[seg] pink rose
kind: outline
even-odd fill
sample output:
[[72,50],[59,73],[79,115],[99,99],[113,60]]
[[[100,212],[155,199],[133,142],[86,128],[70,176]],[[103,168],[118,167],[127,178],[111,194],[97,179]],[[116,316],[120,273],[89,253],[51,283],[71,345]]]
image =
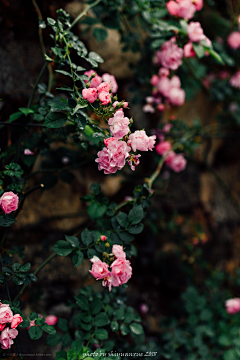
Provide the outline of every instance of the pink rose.
[[97,98],[97,89],[95,88],[90,88],[88,89],[83,89],[82,92],[83,99],[84,99],[90,102],[91,103],[93,103]]
[[158,88],[158,90],[163,96],[168,97],[169,95],[169,94],[171,87],[171,83],[169,78],[167,77],[161,77],[159,81],[157,86]]
[[170,72],[168,68],[161,67],[158,72],[158,74],[161,78],[161,76],[166,76],[166,77],[170,75]]
[[4,349],[10,349],[12,344],[13,344],[13,340],[12,339],[16,338],[17,334],[18,336],[18,331],[15,329],[9,329],[7,326],[2,332],[0,338],[1,348]]
[[154,107],[150,104],[147,104],[143,106],[143,112],[148,113],[154,113],[155,111]]
[[194,16],[196,9],[196,8],[193,4],[191,0],[182,0],[179,5],[178,16],[182,18],[189,19],[190,19]]
[[176,43],[176,39],[174,36],[173,38],[163,44],[161,52],[157,52],[157,56],[159,60],[163,66],[172,70],[174,70],[178,69],[181,64],[182,66],[183,50],[184,49],[179,48],[177,44]]
[[184,55],[186,58],[195,57],[196,55],[195,50],[194,52],[193,46],[191,42],[187,43],[184,47]]
[[49,315],[45,318],[45,322],[49,325],[50,325],[54,326],[58,321],[58,317],[54,315]]
[[104,143],[106,146],[107,147],[109,143],[115,140],[115,138],[113,137],[109,137],[111,138],[104,139]]
[[117,257],[115,258],[122,259],[126,259],[126,255],[124,251],[123,250],[123,246],[119,245],[113,245],[112,249],[112,253]]
[[108,266],[104,261],[103,263],[100,259],[95,256],[90,260],[93,263],[91,271],[90,269],[89,271],[92,275],[94,277],[98,280],[100,279],[104,279],[106,277],[111,275],[110,270],[109,272]]
[[173,159],[176,155],[177,154],[173,151],[170,151],[165,160],[166,165],[168,165],[168,167],[171,163]]
[[185,91],[183,89],[175,88],[174,87],[170,89],[169,97],[169,101],[174,105],[179,106],[183,105],[185,101]]
[[109,93],[110,89],[110,84],[106,82],[102,82],[97,88],[98,93],[105,92]]
[[102,91],[101,93],[100,91],[99,98],[99,99],[102,103],[102,105],[106,105],[110,103],[111,101],[111,94],[107,92]]
[[171,129],[173,126],[173,125],[169,123],[165,123],[165,125],[163,127],[162,131],[165,133],[169,133]]
[[105,235],[101,235],[100,240],[102,241],[106,241],[107,237]]
[[159,82],[159,77],[157,75],[153,75],[150,82],[152,84],[150,85],[157,86],[158,80]]
[[198,42],[204,39],[205,39],[205,34],[204,36],[203,30],[200,23],[198,22],[190,22],[187,29],[188,36],[191,42]]
[[175,75],[175,76],[172,77],[170,81],[171,87],[180,88],[181,86],[180,78],[179,77]]
[[26,156],[30,155],[34,155],[34,151],[33,153],[30,149],[24,149],[24,155],[28,155]]
[[105,73],[104,75],[103,73],[102,80],[105,82],[109,83],[113,93],[116,93],[118,89],[118,85],[114,76],[107,73]]
[[239,89],[240,89],[240,72],[239,70],[236,74],[231,77],[229,83],[230,81],[230,85]]
[[[101,83],[102,82],[102,78],[95,72],[97,71],[91,70],[87,71],[86,72],[85,70],[84,75],[86,75],[90,78],[93,74],[96,74],[94,78],[92,78],[90,84],[90,88],[94,88],[98,87]],[[88,81],[86,80],[83,82],[87,83]]]
[[22,317],[18,314],[15,314],[12,319],[11,324],[11,328],[14,329],[22,322],[23,322],[23,321]]
[[[116,259],[112,264],[111,266],[112,274],[115,279],[115,281],[119,283],[119,285],[126,283],[131,278],[132,274],[132,268],[129,260],[121,259]],[[118,285],[114,285],[112,286],[116,286]]]
[[154,146],[156,139],[156,135],[151,136],[149,137],[147,136],[145,131],[143,130],[138,130],[129,135],[129,142],[128,142],[131,146],[134,152],[137,150],[144,151],[152,150]]
[[232,32],[229,36],[227,40],[230,47],[234,49],[238,49],[240,46],[240,32],[238,31],[234,31],[236,32]]
[[7,324],[0,324],[0,331],[2,331],[6,325]]
[[13,314],[11,309],[9,305],[10,304],[1,304],[0,309],[0,324],[4,324],[9,323],[11,322],[13,318]]
[[171,150],[172,146],[170,142],[168,141],[164,141],[162,142],[158,144],[157,144],[155,149],[157,153],[161,155],[165,155],[167,152]]
[[185,169],[186,167],[187,162],[183,155],[179,154],[175,154],[175,155],[172,159],[168,165],[173,171],[178,172],[179,172]]
[[[14,211],[18,208],[18,204],[19,200],[18,196],[11,191],[10,192],[6,192],[2,195],[0,199],[0,203],[1,207],[5,214],[9,214]],[[0,309],[0,314],[1,312],[1,307]]]
[[179,3],[178,5],[175,1],[171,0],[168,2],[167,2],[166,6],[169,13],[174,16],[177,16],[179,12]]
[[193,0],[193,2],[195,6],[197,11],[200,11],[202,9],[203,5],[203,0]]
[[225,302],[226,310],[228,314],[234,314],[240,311],[240,298],[234,298],[230,299]]
[[129,155],[129,153],[128,153],[131,149],[127,144],[126,142],[117,140],[115,138],[115,140],[109,143],[107,148],[104,148],[102,151],[98,152],[98,158],[94,161],[98,162],[98,169],[99,171],[104,170],[104,174],[107,174],[114,173],[118,170],[122,169],[124,167],[126,159]]
[[130,130],[129,131],[129,126],[130,122],[128,118],[123,116],[125,115],[124,114],[122,109],[120,109],[116,111],[113,117],[108,120],[108,124],[110,125],[110,130],[112,134],[117,140],[122,138],[123,136],[127,135]]
[[[84,75],[88,76],[89,80],[90,78],[93,74],[96,74],[97,76],[96,70],[95,72],[92,68],[91,70],[87,71],[84,72]],[[89,81],[85,80],[83,81],[86,83]]]
[[165,105],[163,104],[159,104],[157,107],[158,110],[161,111],[165,111]]

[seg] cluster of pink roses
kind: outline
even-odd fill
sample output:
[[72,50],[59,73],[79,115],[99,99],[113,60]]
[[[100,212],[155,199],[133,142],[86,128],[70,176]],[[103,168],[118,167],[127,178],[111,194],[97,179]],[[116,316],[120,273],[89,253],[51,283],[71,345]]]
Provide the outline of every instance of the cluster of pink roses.
[[[0,332],[1,330],[0,340],[1,348],[4,349],[9,349],[13,343],[13,339],[17,338],[18,332],[16,329],[19,324],[23,321],[22,317],[18,314],[13,315],[13,313],[9,305],[10,304],[4,304],[0,303]],[[10,326],[11,327],[6,327],[6,326],[9,322]]]
[[[101,101],[102,105],[106,105],[110,103],[112,100],[112,96],[110,92],[115,93],[117,92],[118,86],[116,80],[114,76],[107,73],[103,74],[102,77],[97,74],[94,70],[90,70],[83,73],[87,76],[89,77],[89,80],[94,74],[95,76],[91,79],[90,83],[90,87],[82,90],[82,94],[83,98],[91,103],[98,99],[97,98]],[[87,79],[84,83],[88,83]]]
[[185,169],[186,167],[187,162],[183,155],[181,154],[177,154],[172,150],[172,146],[170,142],[168,141],[164,141],[157,144],[157,145],[155,149],[157,153],[161,155],[166,157],[165,160],[166,165],[174,171],[177,172],[179,172]]
[[234,298],[227,300],[225,303],[225,305],[227,313],[232,314],[237,314],[235,313],[240,312],[240,298]]
[[[183,105],[185,100],[185,91],[181,87],[181,82],[179,76],[173,76],[171,79],[168,77],[170,73],[168,69],[163,67],[158,70],[158,75],[153,75],[151,79],[151,83],[154,87],[153,89],[152,96],[147,97],[146,100],[147,104],[143,108],[143,112],[151,112],[151,113],[155,112],[153,105],[157,104],[156,105],[159,111],[164,111],[166,106],[165,105],[169,106],[169,104],[177,106]],[[165,104],[163,104],[163,96],[165,101]]]
[[201,10],[203,6],[203,0],[179,0],[173,1],[175,0],[169,0],[171,1],[167,2],[166,6],[168,10],[171,15],[180,17],[186,19],[190,19],[194,16],[195,12]]
[[1,208],[4,212],[5,214],[9,214],[14,211],[18,208],[19,199],[18,196],[11,191],[10,192],[6,192],[1,196],[0,200],[0,204]]
[[[188,25],[187,30],[189,41],[184,47],[184,55],[186,58],[189,57],[196,57],[196,54],[193,47],[193,43],[199,43],[204,46],[208,48],[212,48],[212,44],[209,38],[208,38],[204,35],[203,30],[200,23],[198,22],[190,22]],[[208,51],[205,51],[205,56],[209,55]]]
[[93,263],[92,268],[89,272],[98,280],[101,279],[104,281],[102,283],[104,287],[108,286],[110,292],[112,286],[117,287],[128,282],[132,275],[132,268],[129,260],[126,260],[126,255],[124,251],[122,246],[118,245],[113,245],[112,250],[113,255],[117,258],[112,262],[111,266],[111,271],[109,270],[109,266],[106,262],[102,262],[98,257],[94,256],[90,261]]
[[[144,130],[136,131],[128,136],[127,140],[127,136],[130,131],[129,126],[131,121],[126,117],[124,116],[123,109],[121,108],[116,111],[113,117],[108,120],[108,124],[110,125],[110,130],[113,137],[104,140],[105,147],[97,153],[98,157],[95,161],[98,163],[98,167],[99,171],[104,170],[104,174],[114,173],[124,167],[126,161],[127,159],[128,163],[132,170],[135,170],[135,166],[139,165],[139,159],[140,155],[138,155],[131,153],[130,155],[130,151],[136,152],[137,150],[141,151],[145,151],[152,150],[154,146],[156,137],[155,135],[148,137]],[[120,140],[124,138],[125,136],[125,140]]]

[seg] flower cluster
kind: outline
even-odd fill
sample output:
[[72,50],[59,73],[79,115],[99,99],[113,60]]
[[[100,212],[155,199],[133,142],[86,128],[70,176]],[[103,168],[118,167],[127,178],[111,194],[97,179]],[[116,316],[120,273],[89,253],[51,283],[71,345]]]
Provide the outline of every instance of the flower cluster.
[[155,149],[158,154],[164,156],[166,165],[174,171],[176,172],[180,172],[186,168],[187,161],[186,160],[182,154],[177,154],[172,150],[172,146],[170,142],[168,141],[165,141],[158,143]]
[[4,212],[5,214],[9,214],[14,211],[18,208],[19,199],[18,196],[11,191],[10,192],[6,192],[1,196],[0,200],[0,204],[1,208]]
[[112,94],[110,93],[116,93],[118,88],[118,86],[116,80],[114,76],[107,73],[103,74],[103,76],[102,77],[97,74],[94,70],[90,70],[83,73],[89,78],[89,81],[85,80],[85,83],[89,84],[89,88],[83,89],[82,92],[83,99],[84,99],[92,103],[97,100],[98,97],[100,101],[101,101],[102,105],[106,105],[110,103],[112,100]]
[[201,10],[203,6],[203,0],[179,0],[173,1],[175,0],[169,0],[171,1],[167,2],[166,6],[168,10],[171,15],[186,19],[190,19],[194,16],[195,12]]
[[[196,54],[194,50],[193,43],[198,43],[206,47],[207,48],[211,48],[212,44],[209,38],[208,38],[204,35],[203,30],[200,23],[198,22],[190,22],[187,29],[187,33],[188,35],[189,41],[184,47],[184,55],[186,58],[191,57],[196,57]],[[205,51],[205,56],[209,55],[208,51]]]
[[[4,349],[9,349],[13,343],[13,339],[17,338],[18,332],[16,329],[19,324],[23,321],[22,317],[18,314],[13,315],[13,313],[9,305],[10,304],[4,304],[0,303],[0,332],[1,330],[0,340],[1,348]],[[10,324],[10,327],[6,327],[7,324]]]
[[126,255],[124,251],[122,246],[118,245],[113,245],[112,250],[112,255],[114,255],[115,259],[110,266],[111,270],[109,270],[109,264],[100,260],[98,257],[94,256],[90,261],[93,263],[92,268],[89,272],[96,278],[96,280],[102,279],[103,281],[102,283],[104,287],[108,286],[110,292],[112,286],[117,287],[128,282],[132,275],[132,268],[129,260],[126,260]]

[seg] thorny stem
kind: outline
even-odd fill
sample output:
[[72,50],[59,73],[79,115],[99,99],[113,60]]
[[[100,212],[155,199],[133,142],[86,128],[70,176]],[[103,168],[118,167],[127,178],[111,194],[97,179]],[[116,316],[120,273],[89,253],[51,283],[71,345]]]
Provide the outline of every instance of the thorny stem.
[[76,18],[72,23],[68,29],[68,31],[83,17],[87,15],[87,13],[91,8],[95,6],[103,0],[97,0],[91,4],[84,9]]
[[[43,39],[42,33],[42,29],[39,25],[39,37],[40,45],[44,59],[45,61],[46,50]],[[50,92],[51,90],[52,83],[53,77],[53,71],[50,63],[47,64],[49,74],[48,87],[47,91]],[[35,8],[37,13],[40,20],[43,21],[42,13],[41,12],[35,0],[32,0],[33,5]]]

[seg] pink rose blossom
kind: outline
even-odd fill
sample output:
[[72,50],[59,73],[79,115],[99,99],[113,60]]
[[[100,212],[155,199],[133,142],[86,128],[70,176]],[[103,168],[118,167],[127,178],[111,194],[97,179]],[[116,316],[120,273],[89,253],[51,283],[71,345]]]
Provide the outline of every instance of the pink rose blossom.
[[[5,214],[9,214],[14,211],[18,208],[18,204],[19,200],[18,196],[11,191],[10,192],[6,192],[2,195],[0,199],[0,203],[1,207]],[[1,307],[0,309],[0,317],[1,315]],[[1,306],[3,306],[2,304]]]
[[169,100],[173,105],[180,106],[184,104],[185,100],[185,91],[183,89],[175,88],[171,88],[170,91],[169,96]]
[[18,314],[15,314],[12,319],[11,324],[11,328],[14,329],[22,322],[23,322],[23,321],[22,317]]
[[106,146],[107,147],[109,143],[115,140],[115,137],[109,137],[111,138],[104,139],[104,143]]
[[100,240],[102,241],[106,241],[107,237],[105,235],[101,235]]
[[163,127],[162,131],[165,133],[169,133],[171,129],[173,126],[173,125],[169,123],[165,123],[165,125]]
[[[131,278],[132,274],[132,268],[129,260],[127,260],[118,258],[112,263],[111,267],[112,273],[117,283],[118,281],[119,285],[126,283]],[[116,286],[118,285],[113,285]]]
[[169,78],[167,77],[163,77],[159,80],[158,85],[158,90],[163,96],[168,97],[169,95],[169,94],[171,87],[171,83]]
[[140,306],[140,310],[142,314],[145,314],[149,311],[149,307],[145,304],[141,304]]
[[143,106],[143,112],[150,113],[154,113],[155,111],[154,107],[150,104],[147,104]]
[[107,73],[106,73],[102,75],[102,80],[105,82],[109,83],[113,93],[116,93],[118,89],[118,85],[114,76]]
[[54,326],[58,321],[58,317],[54,315],[49,315],[45,318],[45,322],[49,325],[50,325]]
[[91,103],[93,103],[97,98],[97,89],[95,88],[90,88],[88,89],[83,89],[82,92],[83,99],[84,99],[90,102]]
[[172,159],[168,165],[173,171],[178,172],[179,172],[185,169],[186,167],[187,162],[183,155],[179,154],[175,154],[175,155]]
[[155,149],[157,153],[161,155],[165,155],[167,152],[171,150],[172,146],[170,142],[168,141],[164,141],[156,145]]
[[203,0],[193,0],[193,2],[195,6],[197,11],[200,11],[202,9],[203,5]]
[[194,52],[193,46],[191,42],[187,43],[184,47],[184,55],[186,58],[195,57],[196,55],[195,50]]
[[122,138],[123,136],[127,135],[130,130],[129,131],[129,126],[130,122],[128,118],[123,116],[125,115],[124,114],[122,109],[120,109],[116,111],[113,117],[108,120],[108,124],[110,125],[110,130],[112,134],[117,140]]
[[24,155],[28,155],[26,156],[30,155],[34,155],[34,151],[33,153],[30,149],[24,149]]
[[[89,80],[90,78],[93,74],[96,74],[97,76],[96,70],[95,72],[92,68],[91,70],[87,71],[84,72],[84,75],[88,76]],[[86,83],[89,81],[85,80],[83,81]]]
[[102,91],[101,93],[100,91],[99,98],[99,99],[102,103],[102,105],[106,105],[110,103],[111,101],[111,94],[107,92]]
[[129,143],[131,146],[134,152],[137,150],[144,151],[152,150],[154,146],[156,139],[156,135],[151,136],[149,137],[147,136],[145,131],[143,130],[138,130],[129,135]]
[[102,82],[97,88],[98,93],[105,92],[109,93],[110,89],[110,84],[106,82]]
[[0,338],[1,348],[4,349],[10,349],[12,344],[13,344],[13,340],[12,339],[16,338],[17,334],[18,336],[18,331],[15,329],[9,329],[7,326],[2,332]]
[[240,311],[240,298],[234,298],[227,300],[225,303],[226,310],[228,314],[235,314]]
[[152,84],[150,85],[157,86],[158,80],[159,82],[159,77],[157,75],[153,75],[150,82]]
[[7,324],[0,324],[0,331],[2,331],[6,325]]
[[179,3],[178,5],[175,1],[171,0],[168,2],[167,2],[166,6],[169,13],[174,16],[177,16],[179,12]]
[[123,246],[119,245],[113,245],[112,249],[112,253],[116,256],[117,259],[126,259],[126,255],[124,251],[123,250]]
[[165,160],[166,165],[170,165],[173,159],[176,155],[177,154],[173,151],[170,151],[167,156]]
[[124,167],[126,159],[129,155],[129,153],[128,153],[131,149],[127,144],[126,142],[117,140],[115,138],[115,140],[109,143],[107,148],[104,148],[102,151],[98,152],[98,158],[94,161],[98,162],[98,169],[99,171],[104,170],[104,174],[107,174],[114,173],[118,170],[122,169]]
[[165,111],[165,105],[163,104],[159,104],[157,107],[158,110],[161,111]]
[[94,277],[98,280],[101,279],[103,279],[111,274],[106,263],[101,261],[100,259],[95,256],[90,260],[93,263],[91,271],[90,269],[89,271],[92,275]]
[[166,77],[170,75],[170,72],[168,68],[161,67],[158,72],[158,74],[161,78],[161,76],[166,76]]
[[239,70],[236,74],[231,77],[229,83],[230,81],[230,85],[239,89],[240,89],[240,72]]
[[196,9],[196,8],[193,4],[191,0],[182,0],[179,5],[178,16],[182,18],[189,19],[190,19],[194,16]]
[[204,39],[205,37],[203,30],[200,23],[198,22],[190,22],[187,29],[188,36],[191,42],[198,42]]
[[180,88],[181,86],[180,78],[179,77],[175,75],[175,76],[172,77],[170,81],[171,87]]
[[[86,72],[85,70],[84,75],[86,75],[90,78],[93,74],[96,74],[94,78],[92,78],[90,84],[90,88],[95,88],[101,84],[102,80],[102,78],[95,72],[97,71],[91,70],[87,71]],[[86,83],[89,81],[85,80],[83,81]]]
[[157,52],[157,56],[160,62],[163,66],[172,70],[175,70],[179,68],[179,67],[182,63],[183,53],[183,49],[179,48],[177,44],[176,43],[176,39],[174,36],[173,38],[163,44],[161,52]]
[[229,45],[232,49],[238,49],[240,46],[240,33],[239,31],[236,31],[232,32],[229,36],[227,40]]

